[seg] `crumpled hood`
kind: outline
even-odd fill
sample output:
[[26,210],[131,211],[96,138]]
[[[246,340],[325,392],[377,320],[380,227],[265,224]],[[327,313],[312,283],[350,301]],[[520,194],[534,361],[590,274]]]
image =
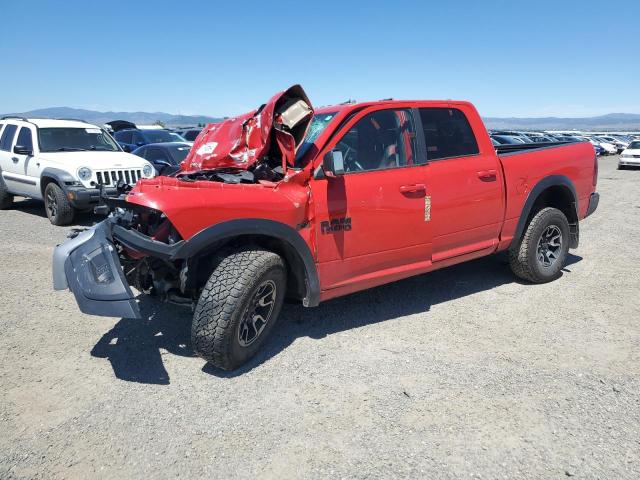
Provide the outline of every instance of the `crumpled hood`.
[[212,170],[222,168],[230,168],[247,169],[258,162],[269,159],[270,163],[280,163],[285,171],[287,165],[294,165],[296,150],[304,139],[313,115],[313,110],[310,102],[301,86],[295,85],[275,95],[265,104],[253,111],[243,115],[228,119],[216,124],[209,124],[196,140],[189,154],[182,163],[180,173],[192,173],[204,170]]

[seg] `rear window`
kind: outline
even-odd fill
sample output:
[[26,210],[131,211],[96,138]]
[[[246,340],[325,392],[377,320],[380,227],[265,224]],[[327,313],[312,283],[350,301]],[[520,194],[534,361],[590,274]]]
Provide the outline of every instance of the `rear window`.
[[5,151],[10,151],[13,140],[18,127],[12,124],[7,124],[0,137],[0,150]]
[[466,117],[461,110],[446,108],[419,108],[427,152],[427,160],[433,160],[478,154],[479,152],[475,137]]

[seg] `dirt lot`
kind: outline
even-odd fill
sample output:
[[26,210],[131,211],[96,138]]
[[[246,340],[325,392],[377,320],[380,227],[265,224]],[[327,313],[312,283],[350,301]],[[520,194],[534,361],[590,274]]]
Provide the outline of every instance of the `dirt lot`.
[[[70,292],[52,292],[50,262],[53,246],[64,239],[69,229],[50,226],[39,203],[24,201],[0,215],[0,478],[140,478],[146,474],[159,478],[566,478],[638,478],[640,474],[640,176],[640,171],[616,171],[616,157],[601,159],[599,190],[602,196],[599,210],[582,224],[581,242],[560,280],[541,286],[517,282],[499,255],[329,302],[313,310],[287,305],[282,322],[264,352],[241,371],[226,374],[209,367],[192,354],[189,343],[189,313],[180,308],[144,302],[145,321],[89,317],[79,312]],[[80,220],[88,225],[95,219],[88,215]]]

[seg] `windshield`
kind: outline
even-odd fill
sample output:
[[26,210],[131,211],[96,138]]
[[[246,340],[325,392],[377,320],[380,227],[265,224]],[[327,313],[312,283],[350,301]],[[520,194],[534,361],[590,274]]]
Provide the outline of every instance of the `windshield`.
[[630,149],[640,149],[640,141],[632,141],[627,148]]
[[72,151],[85,151],[89,150],[102,151],[119,151],[120,149],[114,140],[102,129],[95,127],[89,127],[85,128],[38,128],[38,138],[41,152]]
[[315,141],[335,117],[337,112],[330,112],[328,113],[316,114],[312,120],[307,134],[304,140],[298,149],[296,157],[296,162],[299,162],[304,156]]
[[177,142],[184,142],[187,140],[178,134],[160,129],[158,130],[147,130],[142,132],[145,138],[148,143],[154,143]]
[[177,164],[182,162],[188,154],[190,150],[190,146],[186,145],[176,145],[168,147],[174,160],[175,160]]

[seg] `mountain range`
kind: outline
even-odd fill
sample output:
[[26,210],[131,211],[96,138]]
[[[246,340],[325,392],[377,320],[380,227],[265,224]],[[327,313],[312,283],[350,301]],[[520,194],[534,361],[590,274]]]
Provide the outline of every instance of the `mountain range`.
[[221,121],[223,119],[202,115],[178,115],[161,112],[112,112],[114,111],[103,112],[91,110],[66,107],[52,107],[28,111],[1,115],[14,115],[29,118],[56,118],[79,119],[94,124],[101,125],[113,120],[124,120],[143,125],[150,125],[160,121],[166,126],[194,126],[200,124],[212,123]]
[[[640,114],[622,113],[612,113],[605,115],[579,118],[571,117],[566,118],[556,117],[523,118],[517,117],[506,118],[490,117],[483,118],[489,129],[556,130],[640,130]],[[26,117],[55,118],[68,118],[81,119],[91,123],[100,125],[113,120],[127,120],[136,124],[147,125],[161,122],[167,126],[190,126],[221,121],[223,119],[204,115],[178,115],[161,112],[102,112],[91,110],[66,107],[53,107],[23,112],[8,114]]]

